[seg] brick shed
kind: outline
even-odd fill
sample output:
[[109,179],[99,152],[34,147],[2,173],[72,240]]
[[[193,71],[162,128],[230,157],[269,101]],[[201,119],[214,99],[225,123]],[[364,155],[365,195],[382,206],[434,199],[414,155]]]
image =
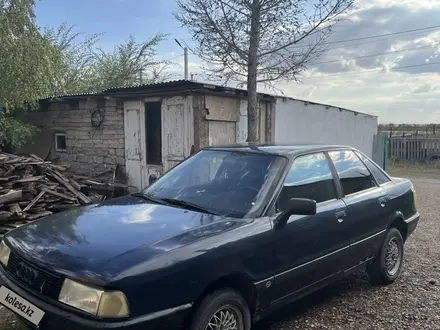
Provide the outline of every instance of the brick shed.
[[[49,160],[70,165],[72,171],[93,176],[114,169],[118,165],[126,172],[129,184],[143,190],[148,185],[152,176],[160,175],[190,155],[192,150],[196,151],[208,145],[228,144],[245,142],[247,137],[247,93],[243,90],[183,80],[157,84],[109,89],[99,93],[67,95],[40,100],[40,111],[28,114],[26,120],[40,127],[40,132],[26,149],[44,146]],[[377,129],[377,118],[350,110],[309,102],[260,93],[258,129],[260,142],[284,142],[293,143],[304,142],[349,144],[357,147],[368,154],[372,154],[372,141]],[[344,128],[338,131],[337,126]]]

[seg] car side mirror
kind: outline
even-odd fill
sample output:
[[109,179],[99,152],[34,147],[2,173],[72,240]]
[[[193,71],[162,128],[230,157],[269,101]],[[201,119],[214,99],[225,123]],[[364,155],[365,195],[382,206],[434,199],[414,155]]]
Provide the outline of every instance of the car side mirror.
[[315,215],[317,210],[317,205],[316,201],[311,199],[297,198],[291,198],[288,203],[288,208],[280,214],[276,219],[276,223],[281,226],[286,224],[291,215]]

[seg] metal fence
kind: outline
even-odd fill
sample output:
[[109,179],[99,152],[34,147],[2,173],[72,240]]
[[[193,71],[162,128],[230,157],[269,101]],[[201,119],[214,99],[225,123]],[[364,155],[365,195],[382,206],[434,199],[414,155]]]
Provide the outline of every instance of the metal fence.
[[388,157],[392,159],[414,161],[421,161],[440,160],[440,139],[411,138],[399,137],[392,137],[388,139]]

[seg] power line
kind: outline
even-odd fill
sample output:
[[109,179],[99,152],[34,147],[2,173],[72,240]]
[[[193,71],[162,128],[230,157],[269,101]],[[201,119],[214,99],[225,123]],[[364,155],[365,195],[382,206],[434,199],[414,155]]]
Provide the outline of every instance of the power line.
[[376,69],[359,72],[349,72],[334,74],[317,75],[306,77],[300,78],[303,79],[324,78],[329,77],[336,77],[340,76],[351,75],[366,74],[374,72],[383,72],[388,73],[388,72],[402,69],[420,67],[440,64],[440,62],[432,62],[430,63],[426,63],[422,64],[412,65],[403,66],[392,68],[388,71],[386,71],[383,69]]
[[185,55],[181,54],[167,59],[162,60],[164,61],[170,61],[175,59],[180,58],[184,56]]
[[[423,28],[407,30],[384,34],[368,36],[364,37],[356,38],[341,40],[327,42],[323,42],[322,45],[327,45],[355,41],[364,40],[382,37],[394,36],[403,34],[407,34],[410,33],[415,34],[427,31],[427,30],[431,30],[440,29],[440,25],[433,25],[435,26],[431,26]],[[291,48],[302,48],[306,46],[307,45],[295,45],[297,46]],[[373,41],[371,42],[377,42],[375,41],[377,40]]]
[[[389,40],[397,38],[398,37],[387,37],[389,38],[385,38],[376,40],[372,40],[360,43],[350,44],[336,47],[332,47],[326,49],[328,50],[343,49],[347,49],[348,46],[352,47],[361,45],[374,43],[377,42]],[[413,34],[418,34],[421,32],[417,32],[415,33],[411,33],[404,36],[406,36],[415,35]]]
[[344,62],[342,61],[357,59],[366,58],[384,55],[388,54],[392,54],[402,52],[416,50],[426,48],[431,48],[436,45],[438,44],[436,43],[437,44],[409,48],[398,50],[385,52],[360,56],[347,58],[344,58],[340,60],[324,61],[312,63],[310,63],[311,67],[313,65],[324,64],[333,63]]

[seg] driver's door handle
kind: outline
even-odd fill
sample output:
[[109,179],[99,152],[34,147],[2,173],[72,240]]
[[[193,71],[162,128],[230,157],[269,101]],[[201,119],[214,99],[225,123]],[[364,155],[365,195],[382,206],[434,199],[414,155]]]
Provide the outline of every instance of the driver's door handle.
[[385,207],[386,205],[387,200],[388,202],[388,198],[386,197],[380,197],[378,200],[380,205],[382,206],[380,207]]
[[335,213],[336,218],[338,222],[338,223],[342,223],[343,222],[346,215],[346,211],[344,210],[340,211],[339,211]]

